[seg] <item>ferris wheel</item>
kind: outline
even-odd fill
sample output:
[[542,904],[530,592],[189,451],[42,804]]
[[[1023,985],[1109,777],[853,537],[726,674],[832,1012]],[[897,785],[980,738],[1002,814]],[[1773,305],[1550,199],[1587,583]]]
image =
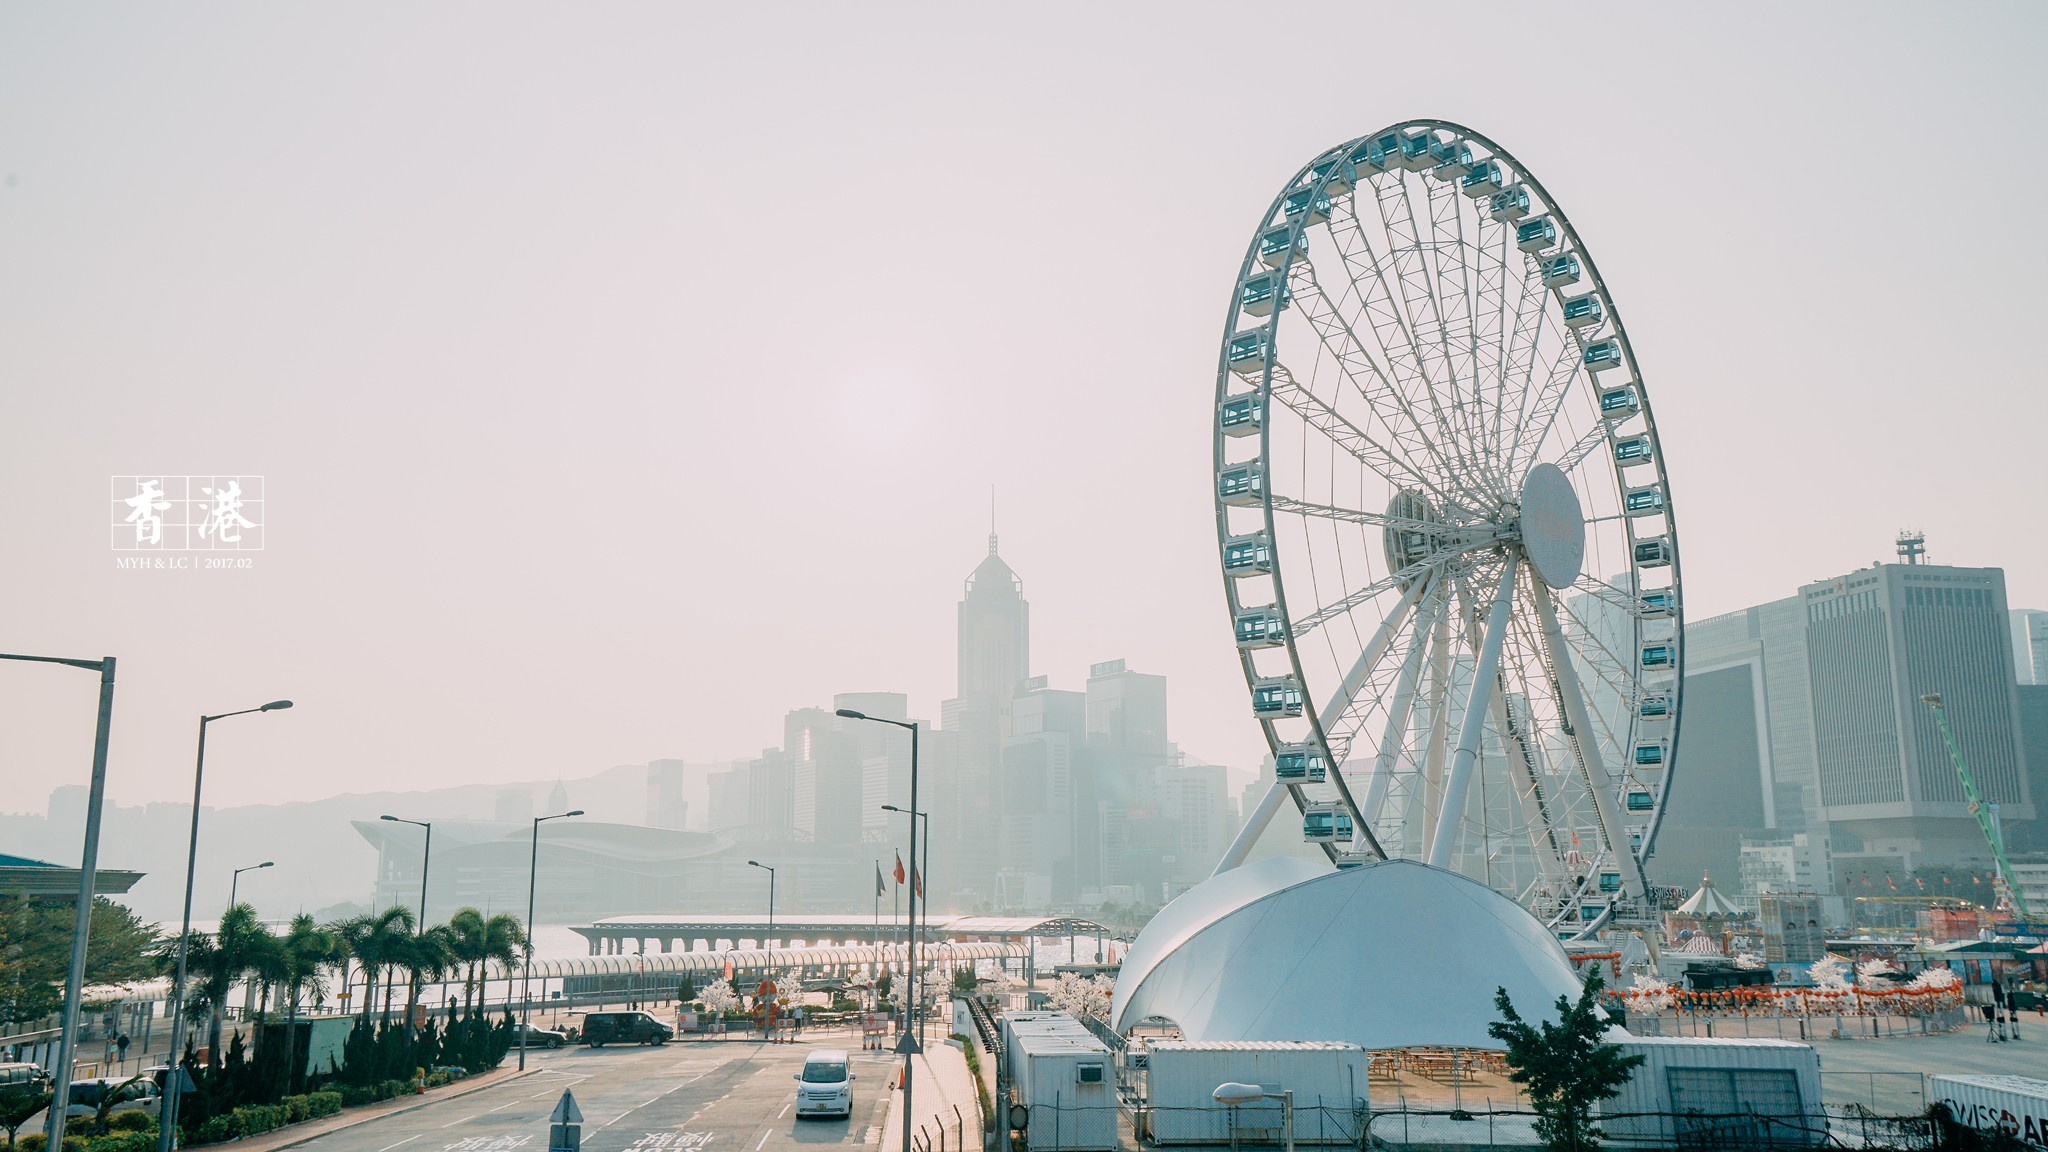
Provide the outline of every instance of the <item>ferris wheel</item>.
[[1477,133],[1448,122],[1411,120],[1317,155],[1286,184],[1261,220],[1234,284],[1217,375],[1214,492],[1222,569],[1236,645],[1278,777],[1225,859],[1232,866],[1287,799],[1300,811],[1303,835],[1342,866],[1398,855],[1457,870],[1515,896],[1562,935],[1585,935],[1647,906],[1643,867],[1661,819],[1677,744],[1683,646],[1679,549],[1661,448],[1642,377],[1608,288],[1563,211],[1518,161]]

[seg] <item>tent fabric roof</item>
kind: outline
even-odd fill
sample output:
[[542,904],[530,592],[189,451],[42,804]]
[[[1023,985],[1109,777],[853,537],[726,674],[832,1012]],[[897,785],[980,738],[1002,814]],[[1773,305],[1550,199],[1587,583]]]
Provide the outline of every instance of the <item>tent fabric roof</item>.
[[1523,1010],[1541,1012],[1559,996],[1577,996],[1581,983],[1564,951],[1548,930],[1514,901],[1463,876],[1408,860],[1391,860],[1340,870],[1293,858],[1270,858],[1214,876],[1164,907],[1132,944],[1118,979],[1111,1017],[1121,1032],[1152,1016],[1172,1020],[1189,1041],[1342,1041],[1376,1049],[1428,1044],[1498,1048],[1485,1030],[1495,1020],[1494,989],[1502,986]]
[[1719,893],[1709,876],[1703,876],[1699,889],[1677,909],[1678,914],[1699,919],[1717,918],[1726,919],[1748,919],[1748,913]]

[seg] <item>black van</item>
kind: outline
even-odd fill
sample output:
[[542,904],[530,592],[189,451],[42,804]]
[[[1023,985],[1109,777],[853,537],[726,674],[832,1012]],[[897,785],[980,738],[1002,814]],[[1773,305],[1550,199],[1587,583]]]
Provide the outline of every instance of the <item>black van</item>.
[[663,1044],[674,1037],[673,1029],[645,1011],[619,1011],[615,1012],[593,1012],[585,1014],[582,1037],[584,1044],[595,1047],[614,1042]]

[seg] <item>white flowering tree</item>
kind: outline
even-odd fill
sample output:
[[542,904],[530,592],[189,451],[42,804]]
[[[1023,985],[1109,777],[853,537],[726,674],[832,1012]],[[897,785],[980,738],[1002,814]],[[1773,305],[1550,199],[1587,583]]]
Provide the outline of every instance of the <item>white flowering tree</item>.
[[1623,998],[1631,1011],[1647,1015],[1671,1009],[1675,1005],[1674,984],[1640,972],[1634,978],[1632,986],[1623,993]]
[[729,980],[722,977],[700,989],[699,998],[708,1012],[722,1018],[725,1014],[737,1010],[741,1004],[740,996],[734,991]]
[[1817,990],[1824,992],[1842,992],[1851,990],[1847,961],[1832,955],[1827,955],[1809,965],[1809,974]]
[[1107,1019],[1110,1013],[1115,987],[1114,981],[1107,976],[1083,977],[1071,973],[1061,975],[1048,991],[1047,1002],[1053,1010],[1064,1012],[1077,1018]]

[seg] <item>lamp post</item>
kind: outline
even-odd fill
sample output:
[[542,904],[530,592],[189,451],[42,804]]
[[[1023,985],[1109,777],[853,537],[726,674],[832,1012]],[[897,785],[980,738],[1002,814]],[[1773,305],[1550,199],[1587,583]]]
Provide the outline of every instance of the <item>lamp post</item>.
[[535,902],[537,887],[537,855],[539,826],[547,821],[584,815],[583,810],[574,810],[564,813],[533,818],[529,880],[529,904],[525,930],[525,942],[521,994],[522,1003],[518,1069],[524,1071],[530,1030],[530,974],[534,948],[533,940],[534,930]]
[[404,823],[422,827],[425,831],[425,838],[423,847],[420,910],[416,928],[416,935],[424,933],[427,925],[427,908],[428,872],[430,865],[432,823],[401,818],[390,815],[383,815],[379,818],[384,821]]
[[65,986],[55,1080],[46,1128],[48,1147],[61,1149],[68,1099],[93,900],[95,895],[98,845],[105,788],[105,774],[116,666],[115,657],[87,660],[0,653],[0,660],[59,664],[100,672],[100,695],[83,846],[71,948]]
[[[906,1018],[903,1039],[898,1046],[905,1058],[901,1079],[903,1114],[903,1147],[906,1152],[912,1148],[912,1056],[921,1050],[911,1032]],[[917,807],[919,725],[913,721],[898,721],[872,717],[854,709],[836,709],[836,715],[843,718],[887,724],[908,729],[911,739],[910,806],[914,812]],[[907,954],[907,969],[914,990],[916,983],[916,933],[911,932]],[[912,875],[917,877],[917,840],[914,821],[910,847]],[[912,924],[916,923],[917,888],[912,888],[910,908]]]
[[1213,1097],[1217,1102],[1233,1108],[1256,1103],[1262,1100],[1273,1099],[1282,1101],[1283,1112],[1284,1152],[1295,1152],[1293,1095],[1290,1088],[1275,1092],[1265,1090],[1261,1085],[1233,1082],[1227,1082],[1214,1089]]
[[[930,855],[929,846],[929,813],[911,810],[892,805],[882,805],[882,810],[909,815],[912,819],[912,840],[914,849],[918,838],[919,820],[923,820],[923,846],[928,868]],[[926,1014],[924,1010],[921,982],[913,970],[910,983],[912,995],[916,1003],[914,1018],[921,1043],[926,1037]],[[922,925],[914,913],[910,926],[911,937],[920,938],[924,934],[922,928],[928,925],[929,912],[928,901],[924,901]],[[925,887],[925,879],[916,870],[916,854],[913,850],[913,895]]]
[[239,875],[246,871],[266,869],[274,866],[275,861],[266,861],[257,865],[234,869],[231,881],[231,895],[229,907],[231,909],[236,906],[236,895],[238,888]]
[[[162,1100],[158,1152],[168,1152],[173,1146],[179,1109],[183,1092],[182,1050],[184,1041],[184,1006],[200,813],[207,726],[213,721],[246,714],[288,709],[294,706],[291,700],[276,700],[256,708],[200,717],[194,780],[194,786],[182,923],[172,995],[173,1015],[169,1066],[172,1072],[166,1076],[168,1091]],[[59,1114],[53,1104],[53,1115]]]
[[770,888],[768,908],[768,923],[767,932],[762,941],[762,946],[764,950],[772,946],[772,941],[774,930],[774,909],[775,887],[775,868],[750,859],[746,864],[769,871],[770,877]]

